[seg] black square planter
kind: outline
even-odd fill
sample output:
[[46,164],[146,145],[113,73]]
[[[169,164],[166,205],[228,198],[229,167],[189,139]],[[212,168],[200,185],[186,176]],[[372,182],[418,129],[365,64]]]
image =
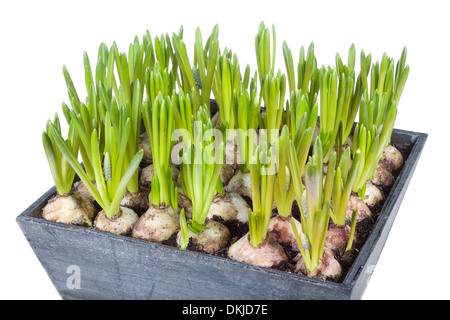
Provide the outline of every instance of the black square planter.
[[21,214],[16,219],[30,245],[62,298],[67,299],[187,299],[278,299],[358,299],[362,296],[383,248],[427,138],[427,134],[394,129],[391,139],[393,143],[404,147],[409,154],[390,192],[367,240],[342,283],[337,283],[313,279],[297,274],[262,268],[228,259],[149,242],[124,236],[119,236],[84,227],[68,225],[47,221],[40,218],[41,210],[56,191],[53,187]]

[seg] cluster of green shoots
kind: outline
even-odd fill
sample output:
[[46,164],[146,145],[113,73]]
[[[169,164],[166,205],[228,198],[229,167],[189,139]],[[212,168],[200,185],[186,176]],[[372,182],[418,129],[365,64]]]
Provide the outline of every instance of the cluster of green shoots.
[[245,82],[240,85],[235,114],[236,114],[236,137],[238,149],[238,153],[241,161],[241,172],[248,172],[247,164],[249,163],[250,157],[257,139],[257,133],[256,131],[259,125],[259,118],[261,107],[260,99],[258,98],[256,84],[257,78],[252,78],[249,91],[245,87]]
[[[292,224],[301,252],[308,270],[313,271],[318,266],[323,253],[329,220],[339,227],[347,225],[346,216],[348,203],[352,192],[364,199],[366,182],[371,179],[385,147],[389,144],[397,111],[397,105],[409,72],[409,67],[405,66],[406,54],[404,50],[395,70],[393,60],[384,55],[380,63],[371,64],[371,56],[361,52],[361,70],[357,78],[355,69],[356,53],[354,44],[350,46],[346,64],[337,53],[335,67],[318,67],[312,43],[306,53],[301,47],[296,75],[291,51],[286,42],[282,43],[290,97],[284,109],[284,101],[286,77],[280,71],[274,76],[275,38],[275,28],[272,29],[273,39],[271,52],[270,32],[262,22],[256,37],[256,54],[261,88],[259,101],[264,103],[265,110],[260,117],[258,129],[279,130],[280,136],[275,139],[267,139],[273,143],[275,157],[270,160],[276,164],[275,180],[264,176],[267,165],[260,165],[261,152],[257,148],[259,157],[254,156],[252,165],[247,158],[245,163],[251,174],[253,209],[249,217],[250,243],[256,247],[265,239],[270,212],[268,203],[275,199],[278,215],[285,217],[290,217],[294,198],[298,200],[301,213],[301,230],[297,230],[293,219]],[[354,209],[350,225],[350,234],[346,250],[352,249],[358,211]],[[353,147],[341,148],[354,130]],[[317,122],[320,114],[319,135],[313,144],[313,135]],[[353,127],[358,110],[360,117],[360,123]],[[323,176],[324,164],[327,164],[327,173]],[[266,160],[271,153],[263,153]],[[307,160],[312,145],[312,156]],[[367,85],[370,71],[370,89]]]
[[[194,57],[191,63],[183,36],[183,27],[176,33],[153,38],[147,30],[141,41],[136,36],[127,53],[120,53],[115,43],[109,48],[103,43],[99,46],[96,69],[93,74],[87,53],[83,57],[87,98],[82,102],[66,67],[63,72],[67,87],[70,107],[63,103],[62,109],[69,128],[68,139],[63,139],[59,118],[49,121],[43,136],[43,143],[57,191],[61,195],[69,194],[76,173],[109,218],[118,215],[120,203],[126,191],[132,194],[138,192],[138,168],[144,152],[139,149],[142,119],[150,142],[155,175],[151,184],[151,205],[178,208],[178,191],[172,180],[171,157],[174,144],[173,133],[177,129],[183,143],[180,170],[183,193],[192,200],[193,213],[188,222],[182,209],[180,222],[183,235],[183,249],[187,246],[190,231],[197,234],[203,229],[213,197],[222,193],[223,187],[220,178],[226,141],[217,138],[216,132],[226,133],[226,129],[235,129],[242,172],[250,172],[252,189],[252,208],[249,213],[249,241],[256,248],[266,239],[274,199],[280,216],[289,218],[295,198],[301,210],[301,231],[292,223],[306,267],[312,272],[318,265],[323,252],[325,237],[330,219],[338,226],[344,226],[347,206],[352,192],[364,197],[366,183],[372,176],[385,147],[389,144],[397,112],[397,108],[409,71],[406,61],[406,48],[395,68],[394,60],[384,54],[380,62],[372,63],[372,56],[360,51],[360,73],[356,76],[356,52],[354,44],[350,46],[346,64],[337,53],[335,66],[318,66],[312,42],[307,51],[301,46],[296,71],[291,51],[285,41],[282,46],[286,74],[279,70],[275,73],[276,41],[275,26],[270,30],[261,22],[255,40],[257,69],[251,79],[249,65],[242,73],[237,55],[227,48],[221,51],[218,38],[220,32],[216,24],[204,45],[200,28],[195,31]],[[211,94],[216,98],[220,120],[220,131],[211,123]],[[353,130],[353,149],[341,149]],[[351,248],[356,219],[354,211],[351,226],[352,230],[347,249]],[[359,110],[359,124],[352,128]],[[318,138],[312,138],[319,125]],[[323,176],[324,164],[327,164],[327,174]]]
[[361,198],[365,193],[365,182],[372,177],[385,148],[389,144],[395,121],[397,114],[397,106],[409,73],[409,66],[405,66],[406,60],[406,47],[402,53],[401,57],[394,72],[394,60],[385,54],[383,56],[380,65],[378,62],[371,67],[371,84],[369,93],[367,81],[365,84],[365,90],[361,100],[359,111],[359,122],[355,128],[353,141],[354,145],[361,150],[362,160],[362,164],[357,174],[357,181],[354,186],[353,191],[358,193]]
[[175,211],[178,207],[178,191],[172,179],[171,158],[171,153],[173,142],[169,137],[174,129],[174,120],[172,102],[169,96],[163,98],[161,91],[152,103],[148,99],[143,109],[143,118],[151,146],[153,162],[153,166],[155,174],[151,182],[151,203],[159,207],[163,207],[171,205]]
[[[139,84],[144,83],[145,71],[150,61],[144,59],[144,51],[147,52],[153,47],[147,33],[142,44],[136,38],[129,48],[129,55],[119,53],[115,42],[109,50],[103,42],[99,48],[96,70],[94,78],[88,56],[84,54],[85,81],[87,94],[86,101],[81,101],[67,69],[63,67],[63,72],[66,82],[71,108],[63,103],[63,112],[70,128],[68,140],[62,138],[59,122],[55,119],[54,123],[48,122],[46,134],[44,134],[44,145],[50,158],[55,160],[49,161],[52,172],[59,172],[60,179],[65,186],[64,192],[69,192],[69,183],[73,181],[72,169],[84,184],[94,199],[102,208],[109,219],[119,213],[122,199],[127,190],[133,194],[138,192],[138,168],[144,152],[139,150],[139,143],[142,99],[144,87]],[[82,167],[78,160],[78,151],[83,161]],[[66,166],[70,163],[70,171]]]
[[182,248],[185,249],[189,241],[188,228],[195,234],[199,234],[204,227],[205,221],[214,196],[223,191],[223,187],[220,178],[220,174],[224,158],[224,141],[214,141],[214,129],[206,106],[200,108],[197,115],[197,120],[192,124],[194,128],[193,136],[194,140],[190,140],[183,142],[184,152],[180,170],[182,186],[184,193],[192,200],[192,218],[187,225],[185,215],[183,213],[180,221],[183,237]]
[[266,238],[270,219],[272,214],[274,191],[274,183],[275,179],[274,170],[274,161],[272,151],[265,136],[264,131],[261,131],[260,138],[262,140],[260,146],[256,147],[252,156],[251,161],[248,165],[251,177],[252,201],[252,205],[253,207],[249,214],[249,239],[252,246],[257,247]]
[[[47,123],[46,131],[43,133],[42,137],[44,149],[47,157],[51,172],[57,191],[58,195],[66,195],[70,193],[75,176],[75,172],[62,154],[54,140],[52,132],[56,131],[58,135],[61,135],[61,126],[58,115],[56,113],[53,123],[49,120]],[[69,128],[69,132],[67,142],[67,147],[71,149],[72,154],[78,155],[79,145],[79,141],[72,123]]]
[[[133,194],[139,192],[138,177],[138,168],[144,152],[139,147],[142,118],[146,119],[151,118],[148,114],[154,112],[155,125],[144,121],[151,137],[152,128],[156,133],[151,141],[153,152],[162,156],[155,161],[161,160],[164,164],[157,166],[152,195],[152,204],[162,202],[176,206],[176,193],[172,191],[168,197],[165,181],[171,180],[166,169],[171,158],[164,157],[164,150],[170,155],[170,146],[158,153],[159,146],[154,142],[162,136],[166,142],[166,136],[161,135],[160,128],[166,128],[169,133],[173,128],[167,126],[161,118],[171,100],[161,103],[160,94],[167,96],[175,89],[177,65],[172,65],[172,69],[168,70],[170,61],[174,61],[174,54],[168,35],[157,37],[153,40],[148,30],[140,43],[137,36],[129,46],[128,54],[119,52],[116,42],[109,48],[103,43],[99,46],[96,69],[94,75],[87,53],[83,57],[85,76],[85,83],[87,95],[85,102],[81,100],[66,67],[62,68],[67,87],[70,107],[63,103],[63,112],[70,128],[68,140],[62,138],[59,121],[56,117],[54,123],[49,122],[42,139],[59,194],[66,194],[70,192],[75,172],[98,204],[102,207],[109,219],[119,214],[121,201],[127,191]],[[82,155],[82,167],[78,160],[78,154]],[[157,188],[158,180],[164,187]],[[144,93],[148,96],[144,104]],[[169,114],[170,122],[173,116]]]

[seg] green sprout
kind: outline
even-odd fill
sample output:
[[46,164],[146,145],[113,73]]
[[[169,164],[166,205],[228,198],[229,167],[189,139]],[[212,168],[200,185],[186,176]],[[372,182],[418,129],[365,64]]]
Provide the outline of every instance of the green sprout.
[[400,58],[396,66],[395,76],[394,83],[394,91],[393,96],[391,100],[396,102],[399,103],[402,94],[409,74],[409,65],[405,66],[407,54],[407,49],[408,48],[404,47]]
[[377,152],[379,144],[380,136],[375,125],[374,124],[370,130],[367,130],[364,124],[357,124],[354,131],[353,142],[353,148],[361,150],[361,162],[356,174],[356,178],[352,190],[357,193],[362,200],[364,198],[366,187],[366,183],[370,178],[369,176],[376,167],[378,162],[375,156]]
[[172,35],[172,41],[174,49],[174,56],[177,62],[180,69],[181,77],[181,86],[186,92],[190,92],[191,89],[197,89],[195,82],[194,73],[190,65],[189,58],[187,52],[186,46],[181,36],[174,33]]
[[319,90],[319,73],[317,67],[317,61],[314,55],[314,43],[310,44],[306,57],[305,56],[305,50],[303,46],[300,48],[299,60],[297,68],[298,85],[295,84],[295,76],[294,65],[291,51],[286,42],[284,40],[283,45],[283,54],[287,72],[287,76],[289,84],[289,92],[291,93],[297,90],[301,90],[304,94],[308,94],[309,100],[312,101],[313,97]]
[[[172,47],[171,46],[170,38],[167,33],[166,35],[162,35],[159,37],[155,37],[154,44],[155,53],[156,59],[155,64],[157,61],[162,70],[168,69],[169,68],[169,64],[171,57],[173,54],[173,52],[171,56]],[[153,69],[154,67],[154,63],[152,67]]]
[[[290,144],[289,160],[293,173],[292,178],[294,181],[296,196],[299,201],[300,214],[301,220],[301,230],[297,230],[293,218],[291,218],[291,223],[296,239],[299,248],[308,270],[312,272],[316,269],[322,257],[325,243],[325,238],[328,227],[329,219],[332,212],[330,205],[333,183],[333,178],[334,170],[328,170],[326,175],[325,182],[323,182],[323,153],[322,144],[319,136],[314,143],[313,153],[305,167],[305,190],[303,191],[301,176],[297,166],[298,158],[296,150],[292,140]],[[330,157],[330,162],[336,160],[336,152]]]
[[[148,30],[144,36],[143,43],[145,49],[144,58],[145,68],[143,69],[146,74],[148,70],[149,71],[153,71],[155,67],[155,63],[158,63],[161,70],[167,70],[168,74],[172,74],[174,79],[173,78],[174,83],[175,81],[181,86],[180,80],[179,80],[177,72],[178,66],[178,61],[171,43],[171,40],[168,34],[163,34],[159,37],[155,37],[154,44],[153,44],[151,36]],[[178,37],[181,39],[183,36],[183,26],[181,26],[179,32]],[[169,65],[172,61],[171,69],[169,72]]]
[[262,117],[261,122],[261,128],[268,130],[269,140],[272,144],[272,138],[271,130],[280,130],[284,111],[284,104],[286,88],[286,76],[279,71],[275,77],[271,69],[269,73],[263,77],[261,90],[261,94],[265,104],[266,112]]
[[249,83],[251,86],[250,91],[251,93],[254,87],[256,90],[257,72],[256,70],[254,76],[250,81],[250,66],[251,65],[247,64],[244,72],[243,85],[245,89],[249,89],[248,87]]
[[272,24],[273,43],[272,41],[272,56],[270,50],[270,32],[268,28],[266,28],[264,22],[260,22],[259,31],[255,39],[255,45],[261,90],[261,96],[264,101],[266,112],[261,118],[260,128],[268,130],[269,138],[269,142],[273,144],[272,130],[280,130],[284,112],[284,104],[286,88],[286,75],[279,70],[276,75],[274,71],[275,67],[276,45],[276,35],[275,28]]
[[198,110],[196,107],[196,103],[194,103],[194,90],[187,94],[186,95],[181,87],[178,93],[174,92],[172,96],[172,102],[174,113],[174,118],[176,126],[182,136],[183,140],[187,143],[188,140],[194,141],[194,129],[193,124],[197,114]]
[[[346,77],[345,72],[338,74],[338,69],[329,67],[328,68],[322,67],[320,74],[320,137],[323,145],[324,161],[328,161],[334,146],[338,133],[340,123],[345,123],[345,128],[347,128],[349,122],[353,121],[349,115],[351,101],[353,89],[353,80],[352,75]],[[351,113],[353,113],[353,108]]]
[[194,89],[196,95],[200,97],[199,104],[210,106],[210,98],[219,50],[218,31],[218,25],[215,25],[204,47],[203,45],[201,32],[199,28],[196,29],[194,59],[194,65],[191,67],[185,44],[180,36],[181,35],[172,34],[172,40],[174,48],[175,57],[180,68],[181,78],[181,86],[185,92],[189,92]]
[[345,66],[339,54],[337,53],[335,58],[336,62],[336,67],[338,71],[339,74],[343,73],[347,76],[351,75],[353,73],[354,75],[355,61],[356,53],[354,44],[352,44],[349,49],[348,58],[348,62]]
[[186,221],[185,210],[183,207],[180,212],[180,227],[182,238],[180,249],[184,250],[186,249],[188,244],[189,244],[189,228]]
[[260,111],[260,101],[257,97],[256,82],[256,77],[252,79],[252,83],[250,87],[250,92],[245,88],[245,84],[241,82],[240,86],[237,109],[235,113],[237,119],[236,123],[237,133],[236,132],[238,150],[240,158],[242,172],[248,172],[247,164],[249,163],[251,151],[254,150],[253,144],[255,140],[256,132],[258,127]]
[[353,209],[351,221],[349,238],[347,244],[345,251],[346,252],[350,250],[351,250],[353,244],[355,232],[356,230],[356,226],[358,211],[358,206],[354,211]]
[[234,111],[237,104],[237,96],[239,91],[239,87],[241,79],[240,68],[236,54],[233,55],[226,47],[224,51],[218,58],[217,66],[214,77],[214,82],[213,91],[219,110],[220,118],[222,126],[222,130],[231,129],[235,129],[235,116]]
[[[407,52],[405,47],[401,55],[394,72],[394,60],[389,58],[384,53],[380,64],[378,61],[371,67],[371,75],[370,92],[364,92],[364,101],[361,102],[360,123],[364,124],[368,129],[374,124],[379,128],[382,124],[389,123],[391,113],[395,113],[392,109],[398,105],[407,79],[409,74],[409,66],[405,65]],[[366,83],[365,91],[369,91]],[[387,141],[391,140],[389,135]]]
[[325,163],[327,161],[332,151],[332,148],[336,138],[342,109],[342,104],[337,102],[343,102],[344,91],[345,87],[341,84],[338,91],[338,77],[340,85],[343,81],[343,77],[339,77],[335,68],[329,68],[322,67],[320,73],[320,137],[323,147]]
[[[98,105],[100,110],[101,119],[105,126],[109,125],[108,120],[117,132],[118,132],[120,124],[120,113],[124,111],[125,115],[121,119],[130,119],[130,132],[126,146],[126,152],[124,160],[124,166],[127,167],[132,158],[139,150],[139,142],[141,126],[142,101],[143,87],[139,79],[136,79],[133,83],[133,90],[130,101],[127,100],[124,87],[120,86],[118,90],[118,98],[110,94],[111,86],[107,91],[100,80],[99,84],[99,88],[98,92],[99,96],[99,101]],[[130,193],[133,194],[137,193],[139,189],[138,182],[138,172],[136,172],[130,181],[127,188]],[[106,113],[110,114],[107,120],[106,118]]]
[[277,171],[274,184],[274,197],[277,207],[278,214],[283,217],[288,217],[291,213],[292,206],[295,195],[295,190],[294,185],[291,180],[291,175],[288,166],[288,155],[290,143],[289,142],[290,137],[288,128],[285,124],[282,129],[280,138],[275,143],[275,151],[278,156]]
[[199,28],[196,29],[195,42],[195,52],[194,59],[195,73],[197,73],[200,80],[199,84],[201,92],[201,104],[209,106],[210,102],[210,97],[213,84],[213,78],[219,51],[218,30],[218,25],[215,26],[204,47],[203,48],[201,32]]
[[[195,136],[198,129],[195,125],[198,121],[202,122],[208,127],[204,129],[206,130],[212,129],[212,123],[209,125],[210,119],[209,112],[206,105],[195,110],[193,100],[194,92],[192,89],[190,94],[185,95],[181,88],[178,94],[174,93],[172,96],[172,102],[174,109],[174,118],[178,131],[182,138],[183,143],[183,147],[188,149],[181,149],[187,152],[191,152],[191,145],[192,141],[195,141]],[[223,190],[223,186],[219,178],[216,191],[220,194]],[[184,193],[189,197],[191,196],[189,188]]]
[[272,150],[269,146],[265,132],[266,131],[260,131],[260,145],[256,147],[252,155],[251,160],[247,165],[249,169],[251,178],[252,200],[252,210],[249,211],[249,239],[252,246],[257,247],[266,238],[268,230],[269,222],[271,217],[273,205],[274,187],[275,178],[274,169],[274,159],[272,154]]
[[160,66],[159,61],[155,62],[153,70],[147,69],[146,74],[145,80],[146,86],[146,93],[149,101],[154,101],[158,96],[160,92],[164,98],[172,95],[175,89],[175,79],[172,73],[168,71],[167,67],[163,69]]
[[[84,169],[79,162],[70,145],[62,137],[56,126],[50,124],[51,137],[59,149],[86,187],[93,197],[102,208],[108,218],[112,218],[120,212],[120,203],[126,191],[127,185],[137,170],[142,159],[143,155],[143,150],[137,152],[125,168],[123,161],[125,157],[127,140],[131,130],[130,119],[125,117],[125,112],[122,108],[120,119],[120,125],[118,133],[111,124],[109,112],[106,113],[105,130],[105,141],[104,156],[100,151],[98,131],[95,128],[90,135],[84,130],[76,114],[72,112],[72,120],[71,120],[83,145],[87,151],[93,167],[96,185],[94,185]],[[102,169],[102,159],[104,164]]]
[[[392,101],[399,102],[401,96],[409,74],[409,65],[405,66],[407,53],[407,49],[405,47],[397,64],[394,72],[394,60],[385,54],[381,57],[381,62],[378,61],[372,65],[371,72],[370,95],[371,101],[375,94],[376,90],[382,98],[384,94],[388,94],[388,105],[391,105]],[[364,90],[369,90],[367,84]]]
[[[80,100],[69,73],[64,65],[63,68],[63,72],[68,90],[69,99],[73,110],[79,118],[85,131],[90,136],[95,129],[99,132],[100,139],[100,150],[103,154],[104,142],[104,136],[102,133],[104,129],[104,120],[101,105],[97,96],[97,89],[96,89],[91,67],[87,53],[85,52],[83,56],[83,60],[85,72],[85,83],[88,96],[85,103]],[[89,155],[91,150],[85,150],[85,145],[81,144],[79,150],[88,176],[93,181],[95,180],[95,176],[92,161]],[[99,49],[99,64],[106,68],[106,66],[103,62],[105,58],[107,49],[103,43]],[[64,102],[62,105],[63,112],[68,124],[70,124],[72,118],[70,109]],[[112,74],[113,72],[110,68],[108,73]]]
[[295,138],[294,139],[294,144],[297,145],[300,137],[299,135],[302,131],[297,129],[300,124],[300,121],[304,114],[306,118],[306,126],[314,129],[317,122],[318,116],[318,112],[319,108],[317,100],[317,96],[314,96],[313,101],[309,102],[309,98],[308,95],[304,94],[299,90],[291,91],[290,100],[287,101],[286,106],[286,123],[289,129],[291,137]]
[[[275,145],[279,162],[278,161],[277,173],[275,181],[275,191],[274,195],[278,212],[281,216],[286,217],[290,215],[295,193],[295,184],[302,181],[293,179],[293,175],[301,178],[305,164],[313,137],[315,124],[316,124],[318,113],[318,107],[316,102],[312,111],[309,110],[308,99],[306,95],[299,97],[300,91],[296,93],[292,92],[291,95],[292,109],[288,106],[287,115],[289,115],[289,126],[284,124],[280,139],[276,141]],[[290,163],[290,158],[291,142],[294,152],[295,162]],[[302,186],[298,185],[299,193]]]
[[273,42],[272,43],[272,59],[271,61],[270,38],[270,29],[266,28],[264,22],[262,21],[259,26],[258,32],[255,38],[255,48],[257,60],[257,64],[260,82],[261,86],[262,86],[264,76],[268,75],[270,70],[274,73],[275,68],[276,46],[276,34],[274,25],[272,25]]
[[339,75],[344,75],[345,81],[344,96],[340,120],[342,124],[342,129],[341,134],[338,135],[341,142],[345,142],[350,134],[358,111],[363,91],[363,81],[367,82],[367,71],[370,64],[370,56],[366,59],[363,50],[361,56],[361,71],[356,81],[355,80],[355,56],[356,56],[354,43],[352,44],[349,49],[347,64],[344,64],[339,54],[336,54],[336,68]]
[[[153,47],[150,35],[147,31],[142,44],[139,41],[138,37],[136,36],[133,43],[129,45],[128,55],[125,53],[119,53],[116,43],[114,42],[111,49],[114,56],[114,59],[121,87],[122,87],[126,102],[132,105],[134,96],[134,87],[138,81],[141,84],[145,83],[145,77],[147,68],[152,66]],[[116,85],[113,87],[116,97],[120,95]],[[144,86],[141,86],[140,91],[140,96],[143,96]],[[112,84],[115,83],[114,75],[111,75],[113,81]],[[106,82],[106,89],[110,83]]]
[[[366,181],[371,179],[382,156],[384,150],[390,141],[397,113],[397,107],[405,84],[409,73],[409,66],[405,66],[406,60],[406,48],[404,48],[394,74],[394,62],[384,53],[380,64],[378,61],[372,66],[371,73],[370,93],[369,93],[367,81],[364,86],[365,90],[361,100],[359,116],[359,123],[356,127],[354,133],[354,148],[359,148],[362,153],[362,164],[358,171],[356,181],[352,191],[359,193],[358,194],[362,199],[365,195]],[[364,70],[367,74],[368,67]]]
[[[63,71],[72,107],[80,119],[84,131],[90,136],[95,128],[97,131],[100,139],[99,143],[100,153],[104,154],[105,142],[104,126],[109,125],[106,121],[106,111],[110,114],[110,119],[116,131],[118,130],[120,108],[126,108],[127,116],[131,119],[131,130],[124,163],[125,167],[138,150],[141,119],[141,108],[144,86],[139,85],[144,83],[145,71],[150,62],[150,53],[154,51],[148,31],[141,45],[136,36],[134,42],[130,45],[128,57],[125,53],[119,53],[117,46],[114,42],[110,50],[103,42],[99,48],[94,80],[93,74],[87,53],[83,56],[85,75],[85,83],[88,94],[86,103],[82,103],[79,98],[67,69],[63,66]],[[95,181],[93,166],[89,156],[90,152],[81,144],[80,151],[86,171],[91,180]],[[128,191],[133,194],[138,191],[138,173],[136,172],[129,184]],[[63,111],[67,121],[71,121],[71,110],[63,103]],[[115,80],[114,69],[115,64],[119,78],[119,83]]]
[[[56,113],[53,122],[48,121],[46,130],[42,136],[43,144],[44,148],[51,172],[58,194],[61,195],[69,194],[71,192],[73,181],[75,176],[75,172],[63,156],[55,143],[51,133],[52,127],[61,135],[61,130],[59,118]],[[73,123],[69,127],[68,138],[66,142],[72,153],[77,156],[78,154],[79,143]]]
[[[139,150],[140,131],[141,125],[142,103],[142,92],[140,81],[136,80],[134,84],[134,88],[132,97],[132,104],[128,103],[122,99],[118,99],[121,100],[120,105],[123,105],[122,110],[124,110],[125,114],[124,118],[130,118],[130,132],[127,145],[126,146],[126,151],[124,161],[124,167],[128,166],[132,158]],[[138,182],[138,171],[136,171],[130,182],[127,187],[128,191],[132,194],[137,193],[139,189]]]
[[346,211],[356,176],[359,165],[360,167],[361,152],[359,149],[354,153],[351,166],[350,165],[350,149],[348,146],[341,157],[338,163],[336,153],[333,153],[327,168],[327,178],[329,172],[333,180],[332,185],[332,194],[333,212],[329,215],[337,226],[344,226],[346,222]]
[[368,83],[368,77],[370,70],[372,58],[372,55],[369,53],[366,57],[364,50],[361,50],[360,59],[360,65],[361,69],[360,73],[361,77],[362,92],[369,90]]
[[171,153],[173,142],[170,136],[174,129],[174,120],[172,103],[170,97],[164,97],[160,91],[157,97],[152,104],[149,99],[145,101],[142,114],[145,127],[148,135],[153,157],[153,166],[155,174],[151,183],[151,204],[158,206],[167,206],[171,205],[175,211],[178,207],[178,191],[172,179],[171,160]]
[[382,156],[384,150],[389,143],[393,129],[397,113],[397,104],[394,100],[388,107],[388,93],[384,94],[380,101],[377,89],[376,90],[372,101],[368,101],[368,91],[365,92],[361,101],[360,112],[360,121],[355,129],[353,141],[354,141],[354,148],[357,147],[363,150],[363,169],[358,170],[357,182],[352,190],[358,193],[362,199],[365,193],[366,181],[371,179],[375,171],[377,165]]
[[223,141],[213,140],[214,134],[214,129],[206,106],[202,106],[198,112],[197,119],[194,123],[194,141],[189,140],[184,147],[183,160],[180,167],[180,172],[183,191],[192,200],[192,219],[187,223],[184,214],[181,215],[180,223],[183,236],[182,249],[186,248],[189,240],[188,229],[197,235],[203,229],[213,198],[217,194],[218,186],[220,182],[220,172],[223,164],[224,154],[224,145]]
[[[178,63],[172,48],[169,36],[167,35],[161,35],[161,38],[155,37],[155,42],[156,62],[151,63],[150,67],[146,69],[145,77],[146,85],[146,92],[151,101],[155,100],[159,92],[161,91],[164,97],[171,95],[174,90],[177,79],[177,73]],[[172,61],[172,66],[169,70],[169,62]]]
[[[101,82],[99,82],[99,92],[100,100],[99,104],[104,125],[105,126],[109,125],[108,120],[118,133],[121,119],[130,119],[130,132],[126,146],[126,151],[124,159],[124,166],[127,167],[132,158],[139,150],[139,142],[141,123],[142,97],[143,91],[138,78],[133,84],[132,103],[130,104],[126,99],[124,90],[122,86],[119,87],[119,95],[118,102],[114,96],[108,96],[108,94]],[[138,172],[136,172],[130,181],[127,188],[130,193],[133,194],[137,193],[139,189],[138,182]],[[106,119],[106,113],[110,116]],[[123,111],[124,115],[120,115]]]

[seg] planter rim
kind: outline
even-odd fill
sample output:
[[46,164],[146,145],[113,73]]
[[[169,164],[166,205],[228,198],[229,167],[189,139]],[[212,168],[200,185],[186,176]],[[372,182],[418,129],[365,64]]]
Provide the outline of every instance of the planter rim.
[[329,287],[331,285],[341,289],[346,286],[341,283],[337,283],[310,278],[301,274],[296,274],[284,271],[273,269],[260,267],[253,265],[237,261],[227,258],[189,250],[182,250],[176,247],[164,244],[147,241],[129,236],[117,235],[111,233],[105,232],[88,227],[64,224],[30,216],[29,213],[38,207],[42,203],[47,201],[56,194],[56,187],[52,187],[34,204],[27,209],[15,219],[19,223],[28,222],[51,226],[55,228],[69,232],[90,234],[110,240],[115,241],[132,243],[145,249],[152,250],[157,250],[175,253],[182,256],[187,256],[199,258],[211,262],[239,266],[259,272],[276,274],[279,276],[307,282]]
[[380,233],[385,232],[389,233],[391,225],[388,230],[384,229],[389,218],[395,218],[397,212],[393,217],[392,213],[394,205],[401,199],[397,199],[395,190],[403,189],[406,179],[411,178],[417,164],[417,161],[412,161],[419,157],[423,149],[428,136],[426,133],[416,132],[399,129],[393,129],[393,135],[406,135],[411,136],[411,141],[413,144],[411,151],[400,172],[396,178],[379,214],[375,223],[357,257],[353,263],[342,284],[354,284],[357,277],[364,267],[364,257],[373,250],[378,241]]
[[[30,216],[31,214],[50,199],[56,192],[55,185],[51,188],[17,217],[16,221],[19,225],[25,222],[42,225],[46,225],[73,233],[77,233],[81,232],[94,235],[98,237],[106,238],[112,241],[127,242],[131,243],[144,249],[175,253],[184,257],[194,257],[217,264],[233,266],[252,270],[259,273],[268,274],[274,274],[278,277],[303,283],[314,284],[314,286],[326,287],[341,292],[346,292],[352,296],[359,295],[356,293],[352,292],[361,273],[368,268],[367,261],[368,257],[379,241],[381,233],[385,232],[389,233],[392,223],[386,231],[385,225],[389,219],[395,219],[397,212],[391,214],[395,205],[402,200],[403,196],[399,199],[397,190],[402,190],[409,180],[417,164],[417,161],[424,147],[429,134],[398,129],[393,129],[392,136],[404,135],[410,137],[412,146],[410,153],[394,183],[390,191],[370,233],[359,253],[346,275],[343,281],[339,283],[310,278],[302,274],[297,274],[268,268],[264,268],[226,258],[188,250],[182,250],[176,247],[147,241],[126,236],[120,236],[90,228],[79,226],[69,225],[45,220],[39,217]],[[359,293],[361,295],[366,286],[365,284]],[[375,258],[375,265],[379,257],[379,253]]]

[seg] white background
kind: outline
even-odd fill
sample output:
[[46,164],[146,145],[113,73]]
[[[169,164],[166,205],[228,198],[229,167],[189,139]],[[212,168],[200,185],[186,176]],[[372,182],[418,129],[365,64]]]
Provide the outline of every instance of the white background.
[[15,221],[17,216],[53,185],[41,142],[41,135],[47,119],[58,112],[62,120],[61,101],[68,102],[62,69],[66,65],[81,96],[85,96],[82,54],[85,50],[89,54],[91,65],[95,65],[98,46],[103,40],[109,47],[115,39],[120,50],[125,52],[136,34],[141,38],[147,29],[154,36],[177,31],[184,24],[184,36],[192,59],[195,28],[200,26],[205,40],[215,24],[219,24],[220,48],[230,47],[237,53],[242,69],[248,62],[255,71],[254,38],[261,20],[268,26],[275,23],[277,34],[277,67],[285,71],[280,43],[287,40],[297,64],[300,45],[308,46],[313,40],[319,64],[333,65],[336,51],[346,60],[348,47],[355,42],[358,55],[362,48],[378,60],[384,52],[397,60],[404,46],[408,48],[407,63],[412,67],[399,107],[396,128],[428,133],[428,140],[380,259],[363,299],[450,299],[448,270],[450,262],[448,240],[449,217],[448,188],[449,171],[445,166],[449,158],[449,98],[449,10],[444,1],[375,1],[369,4],[361,1],[222,1],[160,1],[155,3],[127,1],[2,1],[0,5],[0,182],[1,224],[0,233],[0,299],[60,299]]

